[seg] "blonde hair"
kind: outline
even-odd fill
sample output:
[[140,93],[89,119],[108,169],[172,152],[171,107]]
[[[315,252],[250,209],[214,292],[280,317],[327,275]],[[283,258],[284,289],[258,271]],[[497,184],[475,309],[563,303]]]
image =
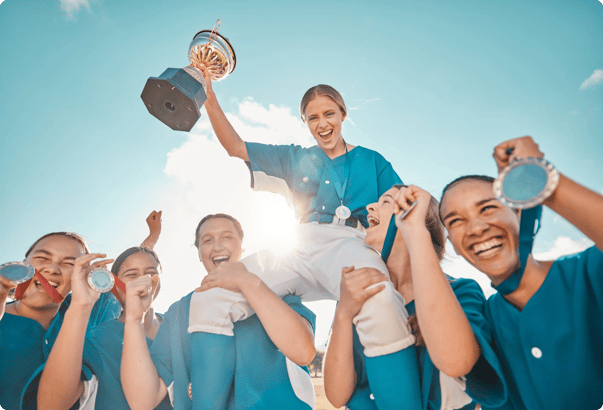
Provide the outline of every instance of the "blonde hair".
[[305,122],[306,121],[305,114],[305,110],[308,103],[314,99],[319,96],[324,96],[328,97],[339,106],[344,117],[347,116],[347,109],[343,98],[339,92],[335,89],[328,85],[320,84],[308,89],[302,98],[300,105],[300,115],[301,119]]

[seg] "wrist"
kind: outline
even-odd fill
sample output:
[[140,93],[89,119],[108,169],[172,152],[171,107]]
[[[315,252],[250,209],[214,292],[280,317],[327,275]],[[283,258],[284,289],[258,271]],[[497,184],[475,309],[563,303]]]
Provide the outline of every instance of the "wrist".
[[262,283],[261,279],[256,275],[250,272],[248,272],[242,277],[239,284],[239,288],[242,293],[250,292],[259,287]]
[[334,323],[335,321],[342,322],[347,322],[352,323],[352,321],[355,316],[355,314],[353,314],[348,310],[344,308],[340,303],[335,310],[334,319]]

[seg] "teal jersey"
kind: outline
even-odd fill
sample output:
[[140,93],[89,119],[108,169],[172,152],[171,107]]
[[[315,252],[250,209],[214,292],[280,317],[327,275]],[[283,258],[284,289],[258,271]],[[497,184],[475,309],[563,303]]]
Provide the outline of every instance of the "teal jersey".
[[[98,384],[95,405],[95,409],[109,409],[114,410],[129,409],[121,384],[120,371],[125,324],[117,320],[111,320],[93,329],[88,335],[85,342],[83,359],[84,373],[89,379],[93,373],[98,378]],[[155,410],[168,410],[172,409],[169,397],[168,394]],[[146,338],[148,348],[154,343],[152,339]]]
[[[60,307],[58,312],[46,330],[40,323],[33,319],[5,313],[0,322],[0,406],[5,410],[37,409],[37,386],[46,361],[59,332],[72,297],[68,295]],[[94,306],[88,326],[89,330],[106,321],[116,318],[119,314],[121,307],[112,294],[104,294]]]
[[[341,202],[337,192],[336,183],[324,161],[329,160],[340,182],[347,176],[342,163],[346,160],[346,154],[333,159],[324,158],[318,146],[307,148],[295,145],[271,145],[247,142],[246,146],[250,161],[248,165],[251,173],[251,185],[254,190],[269,191],[283,195],[293,207],[297,218],[306,221],[308,217],[313,216],[315,221],[330,222]],[[380,196],[395,184],[403,182],[389,163],[379,153],[356,145],[347,155],[348,175],[343,202],[364,227],[368,227],[366,206],[379,200]]]
[[552,265],[542,285],[521,311],[506,301],[499,293],[489,298],[486,311],[488,320],[492,326],[507,380],[516,394],[511,395],[507,408],[538,410],[575,409],[600,409],[603,405],[603,252],[594,246],[582,252],[556,260]]
[[[295,392],[297,379],[291,376],[291,371],[302,371],[308,374],[307,368],[291,364],[269,338],[258,317],[254,316],[234,324],[234,339],[236,354],[236,364],[233,387],[230,394],[227,410],[239,410],[252,408],[258,410],[269,410],[283,408],[294,410],[309,410],[310,406],[298,398]],[[159,375],[168,387],[173,383],[174,401],[174,408],[178,410],[192,409],[192,402],[187,394],[190,381],[191,357],[191,336],[188,332],[191,293],[173,304],[166,313],[156,338],[150,349],[150,353]],[[315,328],[315,315],[302,304],[298,296],[288,295],[282,299]]]
[[[451,286],[470,323],[481,350],[481,355],[471,371],[466,376],[466,392],[473,401],[462,409],[465,410],[474,409],[477,403],[493,405],[500,405],[506,400],[507,392],[502,369],[494,349],[493,336],[484,314],[486,300],[482,290],[475,281],[468,279],[456,279],[451,281]],[[430,359],[427,349],[423,346],[415,346],[419,367],[422,397],[422,408],[426,410],[436,410],[441,408],[441,393],[439,371]],[[350,410],[378,410],[371,396],[371,390],[366,372],[364,350],[354,329],[353,338],[354,361],[357,379],[357,384],[354,392],[347,405]],[[415,313],[414,300],[405,306],[410,316]]]

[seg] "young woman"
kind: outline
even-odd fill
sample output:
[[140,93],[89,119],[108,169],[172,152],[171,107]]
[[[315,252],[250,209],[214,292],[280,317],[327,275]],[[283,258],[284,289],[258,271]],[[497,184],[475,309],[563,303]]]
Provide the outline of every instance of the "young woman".
[[220,403],[215,392],[190,388],[192,367],[201,366],[217,369],[224,365],[224,358],[218,354],[220,339],[212,341],[203,355],[194,359],[191,347],[191,335],[187,333],[191,293],[172,305],[166,314],[149,353],[140,321],[151,300],[150,279],[128,286],[127,293],[124,346],[121,373],[124,391],[132,408],[154,408],[168,390],[172,393],[174,409],[190,409],[204,402],[207,408],[226,409],[277,409],[281,408],[306,410],[314,408],[314,392],[308,370],[301,367],[310,363],[314,355],[313,329],[315,318],[311,311],[302,305],[299,297],[290,295],[281,299],[272,292],[254,275],[248,272],[241,263],[237,263],[242,253],[243,230],[236,219],[227,214],[217,214],[204,217],[196,228],[195,236],[201,262],[208,271],[213,264],[219,267],[203,281],[202,289],[213,286],[239,291],[247,296],[258,315],[235,324],[234,346],[236,358],[233,389],[229,390],[226,403]]
[[[439,267],[445,251],[445,231],[438,218],[438,203],[429,193],[414,186],[395,186],[382,196],[378,202],[367,206],[369,224],[365,242],[377,250],[382,250],[390,219],[416,201],[416,206],[404,220],[396,220],[399,227],[387,265],[391,279],[398,293],[406,303],[406,310],[410,313],[416,339],[415,345],[403,350],[406,360],[419,361],[419,375],[407,373],[386,356],[382,356],[377,364],[382,370],[380,378],[370,378],[373,364],[364,353],[353,324],[353,319],[364,303],[378,291],[383,274],[373,269],[345,269],[342,274],[340,302],[337,306],[324,366],[324,381],[327,398],[337,407],[345,405],[350,409],[400,409],[404,408],[441,409],[475,408],[475,403],[501,404],[505,397],[505,388],[499,363],[490,344],[491,336],[484,315],[485,298],[479,286],[474,280],[449,278]],[[420,384],[421,398],[419,407],[410,407],[401,387],[409,384]]]
[[[300,114],[318,145],[308,148],[292,145],[270,145],[247,142],[240,138],[222,111],[212,88],[211,79],[204,67],[199,67],[204,74],[207,98],[205,106],[216,135],[230,156],[235,156],[247,162],[251,172],[253,189],[281,193],[291,203],[301,223],[298,229],[298,245],[291,253],[283,257],[266,251],[250,256],[242,261],[248,270],[259,276],[277,295],[296,294],[306,301],[339,298],[339,285],[342,267],[352,264],[358,267],[373,267],[387,274],[387,270],[380,256],[365,246],[363,229],[368,226],[365,206],[375,201],[395,183],[402,182],[391,166],[378,152],[347,144],[342,137],[342,125],[347,115],[347,109],[339,92],[327,85],[320,85],[310,88],[303,97],[300,106]],[[233,322],[254,313],[240,293],[231,293],[229,298],[210,291],[195,294],[191,301],[190,332],[196,332],[193,337],[193,349],[198,349],[201,356],[206,333],[213,333],[227,337],[232,336]],[[404,348],[404,334],[394,334],[387,330],[402,328],[386,321],[383,317],[401,320],[399,315],[382,315],[383,307],[369,300],[363,307],[364,320],[357,323],[360,339],[368,355],[375,356],[393,353]],[[209,374],[200,374],[198,380],[194,372],[192,385],[207,385]],[[222,356],[232,357],[231,341],[224,341]],[[404,308],[396,299],[387,304],[395,312]],[[226,384],[215,386],[211,390],[222,389],[225,398],[230,386]]]
[[[129,408],[120,384],[120,368],[124,329],[123,314],[117,319],[107,321],[88,332],[83,332],[89,320],[89,306],[101,296],[87,284],[87,272],[94,267],[103,266],[112,260],[101,261],[90,265],[91,260],[102,255],[94,254],[86,258],[76,259],[73,275],[73,294],[72,308],[67,310],[67,317],[50,354],[40,382],[38,394],[38,409],[69,409],[78,401],[81,409]],[[159,293],[159,279],[158,274],[161,267],[157,256],[151,249],[144,247],[133,247],[123,252],[114,262],[111,271],[127,285],[145,275],[153,277],[153,299]],[[143,322],[147,343],[151,344],[161,323],[161,317],[150,307],[145,316]],[[143,245],[154,246],[158,239],[161,228],[161,213],[153,212],[147,219],[150,231],[149,237],[143,241]],[[167,396],[158,409],[172,409]],[[126,296],[118,290],[122,307]],[[87,389],[87,384],[95,387]]]
[[[504,295],[498,293],[489,298],[486,311],[500,352],[507,382],[514,392],[506,406],[518,409],[599,409],[603,404],[603,325],[603,221],[603,196],[573,181],[561,174],[557,188],[543,204],[565,218],[594,242],[593,246],[582,252],[555,260],[539,261],[529,255],[519,286],[513,291]],[[519,268],[518,242],[520,213],[507,208],[493,196],[492,178],[481,176],[467,176],[455,180],[445,188],[442,197],[440,215],[456,252],[491,279],[493,286],[499,286]],[[513,148],[511,155],[521,158],[544,156],[530,136],[504,142],[495,148],[494,155],[500,172],[510,161],[509,148]]]
[[[39,377],[63,323],[66,319],[71,300],[72,276],[75,260],[88,255],[88,249],[83,239],[75,233],[61,232],[54,232],[43,236],[33,243],[25,255],[25,261],[37,270],[65,299],[62,303],[54,300],[41,285],[39,279],[35,277],[20,299],[5,305],[8,290],[15,285],[9,281],[2,281],[0,288],[0,310],[5,312],[0,321],[0,406],[6,410],[11,410],[36,408],[36,400]],[[109,295],[89,308],[92,316],[90,327],[114,318],[119,314],[117,301]]]

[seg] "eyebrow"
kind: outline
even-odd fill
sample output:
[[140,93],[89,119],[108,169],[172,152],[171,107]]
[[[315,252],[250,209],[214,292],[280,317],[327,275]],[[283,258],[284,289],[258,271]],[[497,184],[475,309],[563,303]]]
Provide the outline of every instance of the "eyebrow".
[[389,197],[393,200],[395,200],[394,197],[389,194],[384,194],[382,197],[382,198],[387,196],[388,197]]
[[[478,201],[478,202],[474,204],[478,207],[488,202],[495,200],[498,200],[495,198],[489,198]],[[456,212],[454,211],[452,211],[444,217],[441,219],[444,221],[450,217],[456,214]]]

